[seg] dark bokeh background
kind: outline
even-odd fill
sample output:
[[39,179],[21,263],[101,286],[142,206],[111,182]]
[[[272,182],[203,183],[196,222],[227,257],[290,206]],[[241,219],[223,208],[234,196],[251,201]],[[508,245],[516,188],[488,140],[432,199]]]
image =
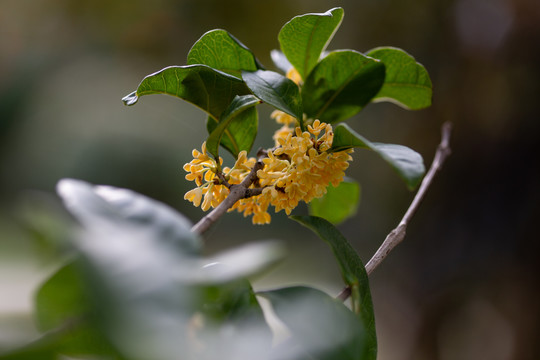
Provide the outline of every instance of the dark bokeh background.
[[[135,89],[142,77],[168,65],[183,65],[189,48],[206,30],[223,27],[251,48],[265,65],[272,67],[268,51],[278,47],[277,34],[282,25],[295,15],[343,6],[346,18],[329,49],[350,48],[365,51],[377,46],[388,45],[404,48],[426,66],[434,84],[433,107],[419,112],[408,112],[390,104],[373,104],[348,123],[371,140],[408,145],[421,153],[429,165],[439,140],[440,125],[446,120],[453,121],[452,156],[439,175],[409,229],[407,238],[371,276],[382,360],[413,359],[540,359],[538,230],[535,221],[540,214],[539,167],[536,155],[539,127],[538,97],[540,93],[540,3],[536,0],[346,0],[229,1],[215,0],[114,0],[2,0],[0,10],[0,345],[20,341],[33,331],[29,316],[33,289],[54,267],[58,258],[37,240],[63,235],[51,210],[57,207],[53,189],[59,178],[68,177],[129,188],[169,204],[196,221],[203,214],[182,199],[191,184],[184,180],[183,164],[189,160],[191,148],[199,147],[205,136],[204,115],[192,106],[167,96],[148,96],[131,109],[122,105],[120,98]],[[258,288],[280,284],[307,283],[336,294],[341,289],[338,270],[326,246],[307,230],[277,214],[270,226],[252,227],[247,219],[234,213],[222,219],[206,238],[210,252],[255,239],[281,238],[289,245],[290,256],[272,272],[255,283]],[[413,196],[383,162],[372,154],[358,151],[348,174],[362,183],[362,203],[357,215],[339,227],[366,261],[399,220]],[[270,109],[262,107],[260,135],[274,130],[276,125],[266,120]],[[269,146],[271,137],[259,138],[256,146]]]

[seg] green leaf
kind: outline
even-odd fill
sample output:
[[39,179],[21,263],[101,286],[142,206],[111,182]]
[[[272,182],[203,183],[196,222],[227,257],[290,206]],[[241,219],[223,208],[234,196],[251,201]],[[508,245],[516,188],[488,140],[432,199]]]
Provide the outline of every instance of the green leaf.
[[302,103],[299,88],[293,81],[278,73],[271,71],[259,70],[255,72],[242,72],[242,77],[249,88],[255,95],[263,101],[288,114],[296,118],[302,125]]
[[38,329],[43,332],[60,326],[69,320],[82,317],[88,310],[88,302],[84,292],[84,287],[75,268],[75,264],[71,262],[61,268],[39,288],[35,299],[36,321]]
[[329,245],[334,255],[338,262],[343,280],[351,289],[352,307],[354,312],[358,314],[364,325],[366,330],[366,346],[364,356],[358,358],[365,359],[376,359],[377,348],[376,329],[368,277],[363,264],[357,253],[352,247],[347,240],[331,223],[324,219],[312,216],[292,216],[291,218],[312,230],[323,240]]
[[425,167],[423,161],[422,156],[410,148],[401,145],[378,143],[372,143],[357,133],[345,124],[339,124],[334,130],[334,137],[331,151],[340,151],[354,147],[372,150],[384,159],[398,174],[405,182],[409,189],[413,190],[418,186],[425,172]]
[[[270,301],[277,316],[290,329],[292,338],[288,343],[289,347],[285,349],[286,358],[305,358],[321,360],[349,360],[368,359],[363,357],[367,350],[366,345],[366,335],[363,323],[341,302],[334,299],[325,293],[309,287],[298,286],[257,293]],[[298,352],[297,343],[309,356],[301,356],[302,352],[295,355],[294,351]]]
[[330,186],[327,188],[327,192],[323,197],[314,199],[309,204],[310,215],[317,216],[324,218],[334,224],[338,224],[353,216],[356,212],[360,199],[360,184],[352,179],[345,179],[336,187]]
[[236,96],[231,104],[221,117],[217,124],[212,118],[208,119],[209,130],[210,134],[206,142],[207,149],[216,159],[220,157],[218,148],[220,144],[224,147],[237,159],[238,153],[243,150],[250,151],[256,136],[258,127],[258,118],[257,111],[253,107],[261,102],[259,99],[252,95]]
[[55,335],[47,340],[56,351],[60,353],[75,356],[86,355],[95,355],[111,357],[119,356],[116,351],[93,323],[90,303],[76,263],[71,262],[61,268],[51,277],[41,285],[36,295],[35,302],[35,315],[38,329],[43,332],[52,331]]
[[233,76],[217,70],[205,65],[189,65],[187,66],[173,66],[165,68],[144,78],[136,90],[122,99],[126,105],[134,105],[138,100],[140,96],[152,94],[166,94],[180,98],[193,104],[205,111],[212,117],[216,119],[226,110],[235,96],[249,94],[250,92],[243,81]]
[[292,19],[282,27],[278,36],[281,48],[286,57],[299,73],[304,80],[319,61],[321,54],[325,49],[339,27],[343,18],[344,12],[342,8],[334,8],[324,13],[316,13],[297,16]]
[[304,111],[309,118],[316,119],[329,123],[339,122],[348,119],[362,110],[380,90],[385,78],[385,69],[382,62],[365,56],[359,52],[347,50],[342,50],[330,53],[320,61],[307,78],[303,87],[302,96]]
[[193,46],[188,54],[187,61],[187,65],[202,64],[238,77],[239,78],[242,70],[251,71],[256,71],[261,67],[251,50],[225,30],[215,29],[204,34]]
[[386,75],[384,83],[381,89],[374,99],[375,102],[384,101],[392,102],[407,109],[414,110],[422,109],[430,106],[432,98],[432,84],[427,70],[410,55],[401,49],[389,47],[383,47],[374,49],[367,53],[368,56],[381,60],[386,67]]
[[188,255],[200,254],[202,244],[199,238],[191,232],[191,223],[182,215],[166,205],[127,189],[116,188],[111,186],[93,186],[83,181],[72,179],[62,179],[57,186],[57,190],[69,211],[80,221],[83,226],[89,229],[124,229],[144,232],[158,241],[162,242],[173,251]]

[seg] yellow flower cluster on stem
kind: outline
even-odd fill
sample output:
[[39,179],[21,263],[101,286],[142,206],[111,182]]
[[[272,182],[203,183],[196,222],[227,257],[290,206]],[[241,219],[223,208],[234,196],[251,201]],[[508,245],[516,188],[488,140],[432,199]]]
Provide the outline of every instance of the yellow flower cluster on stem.
[[[250,193],[256,195],[242,198],[234,203],[229,210],[237,210],[247,216],[252,215],[254,224],[263,224],[270,223],[271,219],[268,209],[271,204],[277,212],[283,210],[288,214],[302,201],[308,203],[313,199],[323,196],[330,184],[336,186],[343,180],[344,172],[352,159],[350,155],[351,150],[336,152],[329,152],[333,139],[332,126],[316,120],[303,133],[299,127],[278,130],[275,135],[276,147],[266,151],[266,157],[262,159],[263,167],[256,172],[256,179],[249,185],[249,189],[258,190]],[[188,172],[186,179],[195,181],[198,187],[186,193],[185,198],[198,207],[204,195],[201,208],[205,211],[220,204],[229,194],[229,189],[233,186],[241,183],[252,170],[256,162],[256,158],[248,158],[245,151],[241,152],[232,169],[226,167],[221,170],[216,161],[207,154],[204,143],[201,152],[193,150],[194,159],[183,167]]]

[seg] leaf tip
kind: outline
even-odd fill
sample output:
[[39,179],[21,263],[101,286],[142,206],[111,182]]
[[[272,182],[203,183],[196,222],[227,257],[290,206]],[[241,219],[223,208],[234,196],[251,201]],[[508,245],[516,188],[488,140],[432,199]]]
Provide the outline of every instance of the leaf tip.
[[124,105],[128,106],[135,105],[133,104],[137,103],[138,99],[137,91],[133,91],[133,92],[129,94],[122,98],[122,103],[123,101]]

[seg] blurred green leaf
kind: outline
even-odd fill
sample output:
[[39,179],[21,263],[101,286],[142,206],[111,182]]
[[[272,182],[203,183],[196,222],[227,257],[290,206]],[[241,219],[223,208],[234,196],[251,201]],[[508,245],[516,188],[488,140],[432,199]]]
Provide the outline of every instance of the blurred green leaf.
[[299,73],[303,79],[306,79],[319,60],[321,54],[325,49],[339,27],[343,18],[344,12],[342,8],[334,8],[324,13],[316,13],[297,16],[292,19],[282,27],[278,36],[281,48],[286,57]]
[[32,343],[22,347],[9,351],[0,355],[0,360],[58,360],[57,349],[55,342],[48,339]]
[[347,178],[336,187],[328,186],[327,192],[323,197],[313,199],[309,204],[309,210],[311,215],[324,218],[334,224],[338,224],[353,216],[356,213],[360,199],[360,187],[359,183],[352,179]]
[[401,49],[389,47],[381,47],[369,51],[367,55],[383,62],[386,68],[386,75],[384,83],[379,93],[375,96],[374,101],[389,101],[407,109],[414,110],[425,108],[431,106],[432,94],[432,84],[428,73],[424,67],[420,64],[410,55]]
[[238,280],[218,286],[207,286],[199,288],[200,300],[200,306],[193,318],[190,336],[203,344],[202,349],[195,353],[193,359],[205,359],[209,360],[218,359],[234,360],[241,359],[266,359],[265,354],[270,353],[272,341],[272,332],[267,324],[261,308],[249,283],[245,280]]
[[293,345],[297,344],[309,355],[301,357],[302,353],[294,354],[295,347],[291,347],[285,350],[289,358],[305,358],[321,360],[364,360],[369,358],[363,357],[366,352],[365,329],[363,323],[341,302],[318,290],[307,287],[297,286],[258,293],[270,301],[277,316],[291,331]]
[[278,73],[270,71],[259,70],[255,72],[242,72],[242,77],[249,88],[255,95],[263,101],[288,114],[298,119],[299,122],[302,123],[302,105],[299,88],[293,81]]
[[195,43],[188,54],[187,61],[187,65],[203,64],[215,69],[222,71],[240,78],[241,70],[251,71],[255,71],[261,67],[251,50],[249,49],[237,39],[225,30],[217,29],[207,32]]
[[193,104],[200,108],[216,119],[226,110],[235,96],[249,94],[250,92],[243,81],[233,76],[217,70],[205,65],[190,65],[186,66],[173,66],[165,68],[144,78],[136,90],[122,99],[126,105],[134,105],[138,100],[140,96],[152,94],[166,94],[180,98]]
[[232,323],[241,323],[245,322],[249,323],[253,319],[264,322],[264,316],[262,310],[248,281],[241,279],[218,286],[214,285],[209,285],[202,288],[204,304],[200,309],[205,317],[210,321],[218,324],[227,322]]
[[80,273],[76,268],[76,262],[71,262],[61,268],[39,288],[35,300],[35,315],[38,328],[41,332],[56,331],[54,339],[58,352],[71,356],[92,355],[104,356],[117,358],[119,356],[116,351],[92,322],[91,306],[88,299]]
[[193,262],[189,262],[183,265],[177,276],[177,278],[188,284],[205,285],[220,284],[257,275],[263,272],[280,260],[281,260],[284,254],[283,247],[278,243],[274,241],[266,241],[247,244],[227,251],[222,252],[210,257],[200,258]]
[[324,219],[312,216],[292,216],[291,218],[312,230],[323,240],[329,245],[334,255],[338,262],[343,280],[351,289],[352,307],[354,312],[358,314],[366,330],[366,345],[363,351],[361,359],[376,359],[377,349],[377,343],[375,321],[368,277],[363,264],[357,253],[344,236],[331,223]]
[[[70,211],[80,220],[85,230],[74,244],[81,256],[81,272],[84,276],[97,325],[115,347],[128,358],[157,360],[176,358],[180,352],[184,358],[205,358],[196,356],[198,344],[192,337],[193,332],[200,333],[201,337],[218,341],[217,329],[199,330],[195,315],[207,302],[204,287],[210,286],[219,287],[261,272],[281,257],[280,248],[273,243],[252,244],[207,258],[198,257],[196,252],[180,251],[174,240],[178,238],[167,232],[157,231],[155,227],[163,229],[163,221],[156,221],[163,215],[170,220],[172,215],[167,211],[163,212],[163,205],[126,190],[91,185],[85,182],[66,179],[57,186]],[[267,325],[255,322],[238,330],[238,338],[252,338],[252,344],[257,341],[266,342]],[[236,344],[220,343],[223,359],[233,359]],[[255,304],[250,305],[250,310],[241,308],[246,302],[234,302],[223,311],[250,312]],[[254,349],[249,347],[242,350],[248,353]],[[169,232],[176,228],[168,226]]]
[[365,56],[358,52],[350,50],[342,50],[331,52],[317,64],[306,80],[302,90],[302,99],[305,112],[309,118],[316,119],[329,123],[339,122],[348,119],[362,110],[380,90],[385,78],[385,68],[382,62]]
[[50,330],[62,325],[68,320],[81,319],[88,311],[88,302],[84,292],[84,287],[75,268],[75,264],[71,262],[61,268],[38,289],[35,300],[36,320],[38,330],[43,331]]
[[398,174],[405,182],[409,189],[413,190],[418,186],[425,172],[425,167],[423,161],[422,156],[410,148],[401,145],[377,143],[372,143],[357,133],[345,124],[339,124],[334,130],[334,137],[331,151],[340,151],[354,147],[372,150],[384,159]]
[[162,242],[164,246],[168,246],[174,251],[189,255],[199,254],[202,244],[199,238],[191,232],[191,223],[182,215],[166,205],[127,189],[116,188],[111,186],[93,186],[83,181],[71,179],[62,179],[57,186],[57,190],[68,209],[86,229],[126,229],[145,232],[157,242]]
[[275,49],[271,51],[271,58],[277,68],[285,73],[286,73],[293,67],[292,65],[283,53],[282,51]]
[[258,116],[257,111],[253,107],[261,102],[259,99],[252,95],[236,96],[228,108],[220,118],[219,123],[217,123],[211,118],[208,119],[208,125],[210,134],[206,142],[207,149],[216,159],[219,158],[219,146],[220,144],[232,154],[237,159],[238,153],[243,150],[250,151],[256,136],[258,127]]

